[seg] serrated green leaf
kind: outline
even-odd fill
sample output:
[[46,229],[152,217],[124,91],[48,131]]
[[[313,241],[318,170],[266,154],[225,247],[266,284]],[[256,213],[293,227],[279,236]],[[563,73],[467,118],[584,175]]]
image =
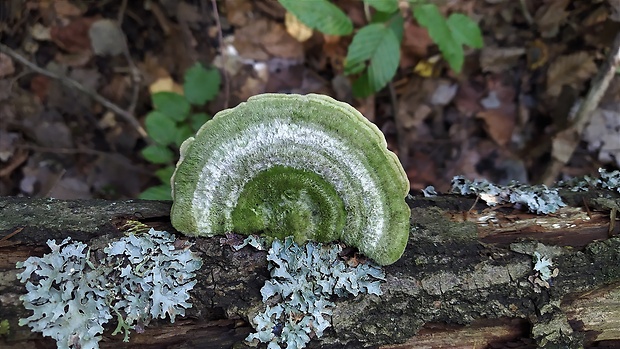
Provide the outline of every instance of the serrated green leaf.
[[437,6],[433,4],[423,4],[413,8],[413,12],[414,16],[420,25],[424,27],[428,30],[430,36],[438,46],[444,57],[454,71],[460,72],[464,61],[464,52],[461,44],[454,38],[445,18],[440,12]]
[[139,195],[139,199],[152,200],[172,200],[171,191],[171,185],[162,184],[157,186],[151,187],[147,189]]
[[169,183],[173,173],[174,173],[175,167],[173,166],[166,166],[166,167],[159,169],[155,171],[155,175],[160,179],[162,183]]
[[191,127],[189,126],[191,125],[184,124],[177,127],[176,134],[174,142],[179,147],[186,139],[190,137],[195,133]]
[[353,30],[353,24],[346,14],[336,6],[327,0],[279,0],[280,4],[288,11],[297,17],[302,23],[311,28],[316,29],[326,34],[335,35],[349,35]]
[[399,13],[395,13],[390,19],[388,23],[389,28],[394,32],[396,36],[399,43],[402,41],[403,34],[404,28],[404,20],[403,16]]
[[157,143],[163,145],[167,145],[175,141],[176,137],[176,123],[167,115],[159,111],[155,110],[150,112],[147,116],[145,120],[145,124],[146,130],[149,136]]
[[373,7],[378,11],[384,12],[386,13],[390,13],[394,12],[398,10],[398,0],[364,0],[365,3]]
[[355,97],[363,98],[367,97],[371,95],[375,92],[370,86],[368,78],[368,72],[366,72],[357,79],[352,83],[352,91]]
[[211,116],[206,113],[195,113],[190,116],[190,123],[192,128],[194,132],[198,131],[202,125],[206,122],[211,119]]
[[477,23],[467,16],[459,13],[452,13],[447,21],[447,24],[450,29],[455,40],[462,44],[475,48],[482,48],[483,44],[483,39],[480,28]]
[[352,75],[357,74],[362,72],[366,69],[367,65],[367,61],[357,62],[355,64],[351,64],[347,61],[345,64],[345,68],[344,71],[345,75]]
[[196,63],[190,68],[186,70],[184,77],[184,95],[188,102],[194,105],[203,105],[208,101],[212,100],[218,94],[219,90],[221,77],[219,71],[216,69],[205,69],[200,63]]
[[171,163],[174,159],[174,153],[170,149],[165,146],[159,145],[150,145],[146,147],[141,151],[142,156],[148,161],[155,164],[164,164]]
[[190,105],[187,99],[183,96],[173,92],[158,92],[151,95],[153,104],[156,110],[168,116],[175,121],[181,121],[185,120],[189,113],[190,109]]
[[358,31],[349,47],[345,67],[345,74],[351,74],[352,70],[351,67],[357,67],[368,59],[368,84],[373,91],[377,91],[385,86],[393,77],[397,69],[400,56],[400,44],[396,35],[390,27],[387,27],[383,24],[378,23],[368,25]]

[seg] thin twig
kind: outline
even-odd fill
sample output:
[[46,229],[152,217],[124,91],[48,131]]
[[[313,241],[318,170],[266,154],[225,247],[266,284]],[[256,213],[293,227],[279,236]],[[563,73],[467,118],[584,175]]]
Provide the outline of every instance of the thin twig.
[[86,94],[107,108],[120,116],[131,125],[132,125],[141,137],[148,139],[147,133],[134,116],[134,115],[121,108],[109,100],[95,92],[87,88],[78,82],[70,78],[56,74],[38,66],[7,46],[0,43],[0,51],[10,56],[32,70],[38,73],[59,81],[66,86],[74,88]]
[[130,77],[132,85],[132,94],[129,106],[128,105],[127,111],[132,114],[134,113],[137,103],[139,96],[139,91],[141,79],[140,73],[131,57],[128,45],[127,38],[125,34],[122,30],[122,23],[124,18],[124,14],[126,10],[128,0],[123,0],[117,16],[117,24],[119,29],[123,34],[123,53],[128,64],[130,68]]
[[152,12],[165,35],[167,37],[169,37],[171,32],[171,28],[167,18],[163,11],[157,2],[151,1],[149,3],[150,7],[150,11]]
[[122,22],[127,6],[128,1],[126,0],[122,0],[122,1],[117,17],[117,21],[119,25],[119,27]]
[[15,153],[11,158],[11,162],[10,162],[0,169],[0,178],[9,175],[17,168],[28,159],[28,152],[22,149],[21,149]]
[[554,182],[564,166],[568,163],[574,152],[580,142],[583,131],[608,88],[611,81],[620,65],[620,33],[618,33],[615,38],[606,60],[592,81],[590,89],[584,99],[579,106],[575,116],[567,128],[557,133],[554,137],[552,144],[552,158],[543,175],[541,182],[545,184],[550,185]]
[[529,11],[525,2],[525,0],[520,0],[521,9],[525,19],[530,25],[534,23],[534,20],[529,12]]
[[32,150],[36,152],[48,153],[67,154],[79,154],[100,155],[112,155],[113,153],[106,152],[92,149],[56,148],[51,148],[38,146],[27,144],[17,145],[17,149],[23,149]]
[[[132,94],[131,98],[130,103],[127,109],[127,112],[133,115],[138,101],[139,95],[139,91],[141,84],[141,75],[139,70],[135,64],[130,54],[126,36],[123,31],[123,38],[124,42],[123,49],[123,53],[128,64],[130,68],[130,76],[132,87]],[[116,24],[120,27],[121,21]]]
[[0,237],[0,242],[3,242],[9,239],[19,233],[24,229],[24,227],[20,227],[16,229],[16,230],[1,238]]
[[211,0],[214,13],[215,20],[218,31],[218,37],[220,54],[222,55],[222,65],[223,67],[222,72],[224,80],[224,90],[225,95],[224,104],[224,109],[228,109],[230,91],[229,80],[228,74],[226,68],[226,62],[227,54],[224,45],[221,23],[216,0]]

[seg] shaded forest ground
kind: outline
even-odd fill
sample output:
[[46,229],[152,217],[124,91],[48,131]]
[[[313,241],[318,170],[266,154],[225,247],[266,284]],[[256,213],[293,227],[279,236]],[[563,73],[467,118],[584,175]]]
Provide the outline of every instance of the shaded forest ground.
[[[366,99],[353,98],[349,78],[343,74],[343,64],[351,37],[328,37],[316,31],[303,43],[290,36],[284,23],[285,10],[274,0],[185,1],[38,1],[0,3],[0,42],[32,65],[24,65],[17,56],[0,53],[0,194],[70,199],[81,198],[132,198],[159,181],[154,174],[159,167],[144,160],[138,152],[149,143],[138,130],[151,106],[149,90],[167,83],[172,90],[180,87],[184,71],[198,61],[219,68],[223,79],[219,96],[204,110],[211,114],[236,105],[250,96],[264,92],[323,93],[352,104],[385,132],[390,148],[398,154],[410,178],[412,189],[433,185],[440,191],[446,191],[453,175],[488,179],[501,184],[511,180],[531,182],[542,181],[555,135],[569,124],[569,115],[586,92],[608,54],[618,27],[615,2],[558,1],[448,1],[438,5],[444,13],[461,12],[479,22],[486,43],[483,49],[466,51],[465,65],[460,75],[450,71],[426,32],[409,16],[405,23],[399,70],[391,85]],[[595,173],[599,167],[620,167],[620,79],[615,77],[591,118],[574,155],[556,179]],[[368,15],[361,1],[339,0],[334,2],[353,20],[356,29],[367,23]],[[88,33],[94,23],[117,19],[123,32],[105,31],[99,37]],[[67,87],[61,80],[73,80],[116,106],[117,110],[77,89]],[[96,56],[92,47],[104,41],[110,54]],[[56,79],[37,72],[37,67],[61,77]]]

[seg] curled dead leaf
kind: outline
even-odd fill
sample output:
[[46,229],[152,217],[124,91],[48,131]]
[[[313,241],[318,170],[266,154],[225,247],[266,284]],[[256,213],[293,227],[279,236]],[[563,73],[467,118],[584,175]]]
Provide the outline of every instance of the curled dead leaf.
[[569,85],[577,90],[580,90],[580,85],[591,77],[597,71],[597,67],[591,55],[584,51],[580,51],[572,54],[558,57],[550,66],[547,73],[547,94],[553,97],[559,96],[563,85]]
[[527,53],[527,57],[528,67],[530,70],[534,70],[546,64],[548,60],[549,56],[548,49],[547,45],[541,40],[537,39],[528,46]]

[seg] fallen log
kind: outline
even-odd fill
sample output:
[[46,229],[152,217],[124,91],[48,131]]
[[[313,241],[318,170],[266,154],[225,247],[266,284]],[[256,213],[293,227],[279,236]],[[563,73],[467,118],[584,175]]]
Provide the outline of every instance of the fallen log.
[[[568,348],[620,346],[620,225],[614,223],[613,211],[620,195],[614,191],[561,192],[567,206],[550,215],[536,215],[508,206],[489,208],[474,198],[447,195],[429,198],[409,197],[408,202],[412,210],[410,239],[403,258],[385,268],[386,280],[381,285],[383,296],[363,295],[334,299],[336,305],[330,320],[332,325],[321,338],[312,340],[308,347],[339,348],[379,347],[384,348]],[[97,247],[122,236],[127,221],[139,221],[156,229],[174,232],[169,220],[170,202],[131,200],[127,201],[31,199],[0,197],[0,325],[0,348],[55,348],[57,343],[18,324],[18,319],[30,316],[18,298],[26,289],[17,279],[16,262],[48,253],[47,240],[71,238]],[[239,348],[245,346],[243,340],[253,330],[248,321],[262,305],[260,289],[269,277],[265,253],[247,246],[236,252],[216,238],[190,238],[203,261],[191,299],[194,306],[172,325],[166,320],[152,321],[143,333],[133,333],[129,345],[133,348]],[[553,262],[554,276],[545,280],[535,268],[535,252]],[[121,335],[112,336],[113,320],[99,345],[103,348],[123,346]]]

